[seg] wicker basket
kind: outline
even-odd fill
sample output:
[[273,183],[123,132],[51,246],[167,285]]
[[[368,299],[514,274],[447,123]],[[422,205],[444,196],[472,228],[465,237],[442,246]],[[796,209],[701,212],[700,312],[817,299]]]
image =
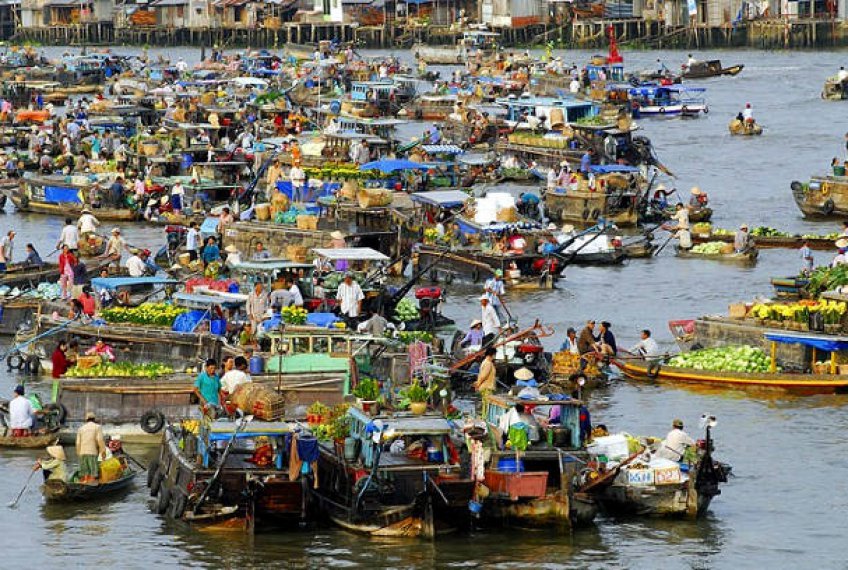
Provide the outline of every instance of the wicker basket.
[[307,230],[317,230],[318,218],[319,217],[311,215],[302,215],[297,215],[296,221],[296,225],[298,229]]
[[510,206],[505,208],[499,208],[496,213],[496,220],[499,222],[507,222],[505,223],[516,222],[518,219],[518,215],[517,211],[515,207]]
[[231,402],[247,414],[251,414],[262,420],[269,421],[279,420],[283,417],[285,409],[285,402],[284,398],[277,394],[271,389],[265,386],[257,384],[250,383],[238,386],[231,397]]
[[100,356],[96,355],[87,355],[85,356],[79,356],[77,359],[77,368],[81,370],[86,370],[94,367],[101,364],[102,360]]

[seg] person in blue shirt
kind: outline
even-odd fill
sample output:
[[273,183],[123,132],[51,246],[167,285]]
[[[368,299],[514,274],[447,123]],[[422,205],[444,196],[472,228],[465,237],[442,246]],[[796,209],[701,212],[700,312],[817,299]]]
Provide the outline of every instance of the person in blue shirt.
[[590,171],[592,162],[595,152],[593,148],[589,148],[583,155],[581,158],[580,167],[580,172],[584,174],[584,175],[588,175]]
[[220,388],[221,390],[220,378],[217,372],[217,363],[215,359],[208,359],[205,364],[205,368],[197,377],[194,384],[194,392],[199,399],[202,407],[212,406],[216,407],[220,406]]
[[210,236],[207,241],[207,245],[203,249],[201,258],[205,266],[213,262],[220,262],[221,259],[220,254],[220,250],[216,243],[215,238]]

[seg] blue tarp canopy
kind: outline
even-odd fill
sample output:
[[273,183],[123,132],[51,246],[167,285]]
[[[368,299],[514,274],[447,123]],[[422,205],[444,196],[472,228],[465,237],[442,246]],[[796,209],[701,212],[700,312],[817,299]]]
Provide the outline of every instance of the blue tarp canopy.
[[179,281],[172,279],[153,277],[122,277],[102,278],[92,278],[91,283],[94,287],[103,289],[114,290],[121,287],[129,287],[141,285],[148,285],[152,286],[161,285],[177,284]]
[[437,206],[441,208],[449,208],[461,206],[471,197],[464,192],[457,190],[446,190],[444,191],[436,191],[412,193],[410,197],[412,201]]
[[817,336],[800,334],[796,335],[789,333],[765,333],[765,338],[770,341],[791,344],[799,344],[817,349],[823,351],[831,352],[835,351],[848,350],[848,338],[844,337],[828,338]]
[[82,203],[81,193],[79,188],[71,187],[45,186],[44,189],[45,201],[59,203]]
[[420,163],[404,159],[382,159],[364,164],[359,167],[360,171],[374,170],[378,170],[385,173],[388,173],[400,170],[427,170],[438,167],[443,166],[443,163]]
[[625,173],[640,172],[639,168],[633,166],[613,164],[607,165],[591,165],[591,172],[596,174],[619,173]]
[[464,149],[456,145],[448,144],[426,144],[421,146],[422,149],[429,154],[435,154],[439,153],[446,154],[451,154],[455,155],[465,153]]

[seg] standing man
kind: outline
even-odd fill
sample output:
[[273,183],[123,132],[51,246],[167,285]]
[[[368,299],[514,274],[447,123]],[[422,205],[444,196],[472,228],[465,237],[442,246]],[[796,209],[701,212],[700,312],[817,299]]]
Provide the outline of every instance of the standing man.
[[79,475],[81,483],[94,484],[99,478],[99,467],[97,459],[99,455],[102,459],[106,459],[106,447],[101,427],[96,421],[95,413],[89,411],[85,415],[85,424],[78,429],[76,440],[76,452],[79,459]]
[[254,330],[258,330],[259,324],[265,319],[269,306],[269,301],[268,296],[264,291],[262,282],[257,282],[254,286],[253,290],[248,296],[246,307],[247,314],[253,326]]
[[487,294],[483,294],[480,299],[481,307],[481,317],[483,332],[483,347],[488,346],[500,332],[501,325],[496,311],[493,306],[489,303],[489,298]]
[[503,270],[497,269],[492,277],[487,280],[484,285],[484,293],[489,297],[489,302],[496,312],[498,316],[499,320],[505,318],[505,316],[501,309],[503,305],[502,297],[505,293],[504,283],[502,279],[503,275]]
[[679,241],[679,248],[689,250],[692,246],[690,230],[689,215],[687,208],[681,203],[676,204],[676,211],[672,219],[678,223],[672,229],[676,230],[676,234],[675,234]]
[[220,395],[221,385],[220,378],[217,373],[217,363],[215,359],[208,359],[205,363],[205,368],[197,377],[194,384],[194,392],[197,396],[204,411],[209,407],[216,408],[220,406]]
[[234,368],[226,372],[221,379],[221,391],[228,395],[233,394],[239,385],[249,383],[252,381],[250,377],[247,373],[248,365],[247,359],[243,356],[237,356],[234,360]]
[[93,215],[88,207],[82,209],[82,213],[77,223],[79,235],[83,241],[88,241],[95,234],[100,223],[98,219]]
[[71,218],[65,218],[65,225],[62,230],[56,245],[56,250],[61,250],[62,246],[67,246],[70,251],[74,252],[78,249],[79,241],[79,233],[77,227]]
[[23,385],[17,385],[14,390],[15,397],[8,403],[9,413],[9,425],[12,437],[25,437],[31,435],[34,420],[33,420],[35,412],[29,399],[24,397],[25,391]]
[[294,162],[289,174],[292,186],[292,202],[298,202],[302,200],[305,193],[304,188],[306,180],[305,172],[301,167],[299,161]]
[[190,261],[196,261],[198,258],[199,242],[200,236],[197,222],[192,220],[186,235],[186,248]]
[[802,268],[801,273],[808,276],[812,273],[814,265],[814,258],[810,247],[808,241],[805,241],[799,251],[800,256],[802,260]]
[[336,298],[340,303],[340,312],[342,317],[348,319],[354,319],[358,318],[362,311],[362,302],[364,299],[364,294],[358,283],[354,281],[352,273],[346,271],[343,282],[338,287]]

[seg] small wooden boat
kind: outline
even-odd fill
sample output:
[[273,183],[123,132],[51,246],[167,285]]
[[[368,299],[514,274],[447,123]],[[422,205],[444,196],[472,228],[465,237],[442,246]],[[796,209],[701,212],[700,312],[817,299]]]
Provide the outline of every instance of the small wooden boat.
[[122,476],[118,479],[104,483],[96,484],[86,484],[75,482],[68,482],[60,480],[47,480],[42,487],[42,494],[48,502],[71,502],[96,500],[109,497],[127,489],[131,486],[137,474],[133,469],[127,468]]
[[838,76],[833,76],[826,79],[821,95],[822,99],[836,101],[848,99],[848,86],[845,81],[841,81]]
[[698,79],[723,76],[735,76],[739,74],[745,66],[741,64],[725,68],[723,67],[720,60],[708,60],[710,61],[697,62],[688,66],[681,75],[685,79]]
[[756,136],[761,135],[763,131],[763,127],[756,123],[751,124],[750,126],[745,124],[744,122],[734,118],[730,123],[728,128],[731,135],[736,136]]
[[[87,205],[85,200],[92,183],[80,183],[76,181],[69,181],[69,177],[61,176],[33,176],[24,178],[21,182],[20,187],[14,188],[7,194],[18,211],[29,212],[61,216],[79,216]],[[107,221],[130,222],[140,218],[140,211],[127,208],[97,208],[94,213],[100,221]]]
[[0,275],[0,286],[4,285],[12,288],[16,287],[21,288],[21,287],[34,286],[43,281],[57,280],[59,276],[58,264],[47,263],[41,266],[33,266],[20,263],[10,265],[5,274]]
[[[0,447],[27,449],[43,448],[55,444],[58,439],[57,429],[47,433],[43,433],[22,437],[14,437],[10,435],[0,436]],[[6,434],[10,433],[8,429]]]
[[839,375],[778,372],[770,373],[722,372],[671,367],[658,362],[639,360],[631,360],[615,363],[627,378],[639,381],[657,381],[678,384],[697,384],[721,388],[742,389],[767,389],[787,391],[801,395],[824,394],[848,394],[848,377]]
[[[805,238],[801,236],[797,235],[795,236],[754,236],[755,241],[758,249],[771,249],[775,248],[798,249],[806,242],[811,249],[821,251],[832,251],[834,248],[834,240],[826,237]],[[692,233],[692,241],[696,244],[714,241],[721,241],[727,243],[733,243],[735,237],[731,234],[698,234]]]
[[758,251],[756,247],[754,247],[742,252],[716,253],[717,254],[697,253],[689,250],[678,248],[676,253],[677,257],[688,259],[707,259],[727,262],[731,262],[745,264],[755,264],[758,256]]
[[790,186],[794,200],[805,218],[824,219],[842,219],[848,216],[848,179],[842,169],[839,174],[820,176],[813,176],[807,184],[799,181],[793,181]]

